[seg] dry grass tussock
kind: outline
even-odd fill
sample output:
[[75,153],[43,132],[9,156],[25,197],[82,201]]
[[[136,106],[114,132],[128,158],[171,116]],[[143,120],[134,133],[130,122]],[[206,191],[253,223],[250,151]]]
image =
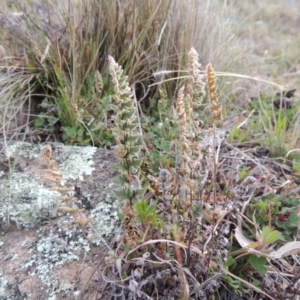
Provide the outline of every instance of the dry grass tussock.
[[[12,138],[18,132],[25,132],[32,136],[36,133],[36,126],[25,126],[39,115],[39,124],[43,123],[43,130],[38,132],[43,136],[64,132],[69,141],[77,141],[78,136],[69,133],[70,126],[79,131],[83,130],[87,141],[98,145],[103,130],[93,124],[103,122],[109,109],[107,97],[111,93],[107,84],[107,58],[110,54],[122,65],[131,85],[135,87],[137,97],[143,106],[147,106],[150,100],[158,101],[158,88],[163,87],[169,97],[173,97],[173,91],[181,81],[181,77],[187,73],[182,67],[186,65],[188,51],[193,46],[201,55],[201,59],[204,63],[213,62],[215,67],[224,71],[229,70],[231,64],[238,62],[238,56],[234,49],[234,37],[229,37],[231,24],[220,21],[225,18],[228,6],[220,5],[219,1],[187,2],[166,0],[142,1],[114,1],[110,0],[98,1],[94,0],[82,1],[58,1],[54,0],[34,1],[16,0],[1,2],[0,25],[1,35],[0,40],[1,64],[1,110],[4,114],[1,118],[1,130],[7,138]],[[97,71],[103,76],[104,88],[99,95],[92,88]],[[98,119],[92,112],[95,106],[103,107],[104,115],[100,113]],[[173,71],[167,75],[160,71]],[[212,18],[218,12],[218,19]],[[171,75],[172,81],[166,81]],[[83,110],[86,114],[77,114]]]

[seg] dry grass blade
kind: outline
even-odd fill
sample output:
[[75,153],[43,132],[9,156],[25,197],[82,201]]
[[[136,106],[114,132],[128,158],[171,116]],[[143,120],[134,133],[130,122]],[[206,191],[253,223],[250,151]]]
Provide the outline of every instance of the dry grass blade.
[[278,259],[291,255],[295,254],[299,254],[300,250],[300,242],[294,241],[293,242],[289,242],[283,246],[276,250],[271,252],[269,255],[269,257],[274,259]]

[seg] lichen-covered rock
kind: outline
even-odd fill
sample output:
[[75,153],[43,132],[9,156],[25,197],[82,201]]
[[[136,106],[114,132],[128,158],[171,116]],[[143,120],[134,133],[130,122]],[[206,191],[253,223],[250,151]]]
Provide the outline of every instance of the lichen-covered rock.
[[[6,158],[11,160],[12,173],[2,174],[5,180],[0,183],[0,217],[4,222],[11,221],[15,222],[18,227],[29,228],[35,228],[42,220],[56,218],[59,213],[56,208],[63,203],[58,198],[59,192],[49,190],[49,184],[44,178],[48,175],[45,171],[47,168],[47,163],[43,157],[43,149],[48,145],[36,145],[24,142],[17,142],[8,146],[5,150]],[[85,176],[91,175],[94,169],[92,157],[96,150],[96,147],[77,147],[65,146],[62,144],[55,144],[54,158],[57,164],[57,168],[62,175],[62,180],[61,184],[65,185],[69,179],[82,181]]]
[[[9,143],[8,148],[0,141],[0,206],[0,226],[2,234],[0,246],[0,300],[5,299],[17,300],[22,299],[75,299],[94,271],[96,260],[107,251],[111,240],[120,236],[117,216],[121,203],[115,200],[112,192],[114,188],[113,179],[116,175],[114,168],[114,155],[111,151],[89,147],[73,147],[51,142],[52,158],[56,163],[57,171],[63,175],[59,186],[70,188],[69,196],[76,196],[77,200],[70,204],[58,198],[62,193],[49,189],[57,184],[45,179],[47,172],[48,164],[43,155],[43,151],[48,144],[33,145],[29,143]],[[89,225],[80,228],[71,214],[58,210],[58,206],[76,206],[82,210],[82,214],[91,219]],[[86,291],[82,299],[95,298],[95,288]],[[96,276],[100,276],[101,268],[95,272]]]

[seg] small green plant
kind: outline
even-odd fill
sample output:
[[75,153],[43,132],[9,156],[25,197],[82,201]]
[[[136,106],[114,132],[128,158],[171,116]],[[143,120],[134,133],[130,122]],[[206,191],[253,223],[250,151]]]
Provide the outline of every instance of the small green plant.
[[261,233],[261,239],[263,246],[263,248],[267,248],[270,245],[278,241],[279,240],[283,240],[283,236],[282,235],[278,230],[274,230],[270,227],[268,226],[264,226]]
[[297,209],[299,204],[299,200],[296,198],[292,197],[288,197],[284,203],[284,206],[279,213],[275,215],[275,224],[277,228],[281,231],[283,236],[284,236],[285,241],[289,241],[293,240],[293,235],[294,237],[297,233],[300,220]]
[[[230,275],[224,274],[222,277],[223,280],[226,285],[228,285],[229,288],[233,290],[235,294],[240,295],[242,295],[242,282],[238,280],[231,277]],[[237,263],[235,259],[231,256],[229,256],[226,261],[224,265],[224,268],[234,273],[238,273],[236,271]]]
[[156,204],[148,204],[148,201],[144,198],[142,198],[138,203],[134,204],[134,211],[136,212],[136,216],[132,223],[136,222],[141,224],[142,227],[143,241],[149,240],[148,236],[152,231],[152,229],[159,229],[164,227],[165,226],[165,222],[158,220],[161,218],[157,215],[156,210]]
[[222,278],[223,280],[228,286],[236,295],[240,295],[241,296],[243,294],[242,289],[242,284],[240,280],[234,279],[231,276],[227,275],[223,275]]
[[141,223],[144,229],[145,229],[145,227],[148,223],[152,226],[154,227],[158,226],[158,217],[156,213],[156,204],[148,204],[148,201],[144,198],[142,198],[139,202],[134,205],[134,209],[137,214],[136,220]]
[[294,169],[296,173],[300,174],[300,155],[298,152],[297,154],[293,154],[292,158],[293,168]]
[[256,271],[261,275],[265,275],[267,271],[266,265],[267,261],[266,257],[262,256],[259,257],[254,255],[249,255],[248,259],[248,263],[255,268]]
[[[271,194],[256,201],[249,207],[248,214],[249,218],[254,217],[256,222],[261,228],[265,228],[264,234],[267,239],[269,226],[265,226],[270,224],[279,231],[278,233],[272,233],[272,237],[282,239],[282,238],[286,241],[290,241],[297,232],[298,225],[300,220],[297,212],[297,208],[299,204],[299,200],[297,198],[291,197],[284,199],[279,195],[275,195]],[[280,238],[278,237],[279,232],[280,234]],[[265,243],[269,244],[266,240]]]
[[[104,80],[98,70],[93,75],[88,77],[82,89],[80,100],[78,100],[78,104],[74,104],[72,108],[75,117],[75,119],[69,122],[65,121],[68,119],[62,118],[62,107],[69,109],[68,105],[58,105],[46,98],[41,103],[39,106],[41,112],[34,122],[35,129],[50,133],[60,130],[62,134],[61,136],[65,143],[84,145],[104,146],[108,147],[116,143],[111,131],[112,121],[110,115],[113,90],[108,88],[105,94],[103,90],[104,85],[108,84],[106,76]],[[62,119],[66,120],[60,125]]]
[[238,125],[237,125],[232,128],[230,133],[228,137],[228,139],[231,143],[232,142],[242,143],[249,140],[249,133],[246,131],[238,128]]
[[257,99],[252,102],[248,107],[250,109],[255,109],[256,113],[254,116],[255,120],[251,120],[250,129],[263,133],[266,138],[262,141],[266,146],[270,148],[272,155],[277,156],[284,156],[287,151],[291,150],[294,145],[292,143],[291,138],[296,113],[296,109],[294,109],[290,106],[286,106],[284,103],[285,100],[279,94],[280,99],[275,100],[280,103],[278,109],[275,104],[274,98],[264,94]]
[[174,165],[174,156],[175,142],[178,136],[179,132],[178,126],[174,122],[173,117],[168,113],[164,118],[157,120],[152,117],[145,117],[143,127],[146,144],[145,154],[149,165],[148,168],[158,174],[160,168],[165,168],[167,164]]
[[240,168],[238,172],[238,176],[240,180],[244,180],[245,178],[249,176],[249,174],[250,168],[246,166],[245,166],[241,168]]

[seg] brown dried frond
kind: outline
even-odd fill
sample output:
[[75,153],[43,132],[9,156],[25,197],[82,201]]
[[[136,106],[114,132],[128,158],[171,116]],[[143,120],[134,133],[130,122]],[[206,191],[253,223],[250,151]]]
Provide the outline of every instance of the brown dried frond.
[[61,183],[62,177],[58,177],[46,176],[41,177],[45,180],[56,183]]
[[182,249],[178,246],[176,244],[175,249],[175,255],[177,262],[181,265],[183,265],[183,256]]
[[131,205],[125,205],[122,207],[122,211],[124,215],[123,225],[125,229],[126,234],[125,236],[125,240],[129,248],[132,248],[136,246],[138,241],[140,238],[140,236],[136,229],[131,225],[131,222],[132,218],[136,216],[136,212],[129,206]]
[[73,103],[72,106],[73,110],[75,114],[76,115],[80,114],[79,113],[78,105],[75,103]]
[[[179,148],[180,146],[179,153],[184,154],[180,152],[185,152],[185,153],[189,152],[190,148],[190,145],[189,147],[191,137],[189,133],[192,131],[188,129],[187,117],[186,113],[185,102],[184,87],[181,87],[178,92],[176,106],[176,110],[179,120],[180,130],[181,128],[180,143],[181,141]],[[189,116],[190,120],[191,116]]]
[[126,215],[122,223],[125,229],[126,234],[125,236],[125,240],[129,248],[132,248],[136,246],[138,241],[140,237],[138,232],[137,231],[131,224],[131,220],[132,218]]
[[63,175],[61,173],[55,170],[51,169],[45,169],[44,171],[45,173],[49,173],[54,176],[57,177],[61,177],[62,179]]
[[59,195],[61,196],[57,196],[57,198],[66,202],[73,202],[77,200],[79,200],[75,197],[71,197],[65,196]]
[[46,146],[43,151],[43,154],[46,160],[49,161],[51,160],[52,156],[52,148],[50,146]]
[[127,150],[118,148],[116,152],[116,157],[119,159],[121,159],[125,157],[127,153]]
[[138,239],[138,236],[135,231],[134,234],[127,237],[126,238],[126,242],[129,248],[131,249],[135,247],[136,247]]
[[218,98],[216,82],[216,77],[215,72],[211,64],[208,64],[207,67],[206,71],[207,73],[207,83],[208,91],[210,99],[212,114],[213,121],[222,120],[221,104],[219,103],[218,102]]
[[148,188],[150,191],[151,196],[153,193],[155,196],[159,196],[161,192],[161,183],[157,178],[150,174],[148,174],[147,177],[149,181],[150,186]]
[[[173,237],[176,242],[180,243],[184,242],[185,239],[183,234],[180,229],[178,225],[174,225],[172,229],[172,233]],[[175,253],[174,253],[177,261],[181,266],[183,263],[183,253],[181,247],[180,247],[177,245],[175,245]]]
[[57,170],[56,165],[56,164],[55,160],[50,159],[52,158],[52,150],[51,146],[46,146],[43,150],[43,156],[47,162],[49,169],[53,170]]
[[126,218],[127,215],[130,219],[136,216],[136,212],[134,211],[130,205],[126,204],[122,207],[122,212]]
[[91,218],[88,218],[82,214],[78,212],[73,214],[74,219],[78,226],[81,227],[85,226],[89,223],[91,222]]
[[75,207],[64,206],[60,206],[59,208],[58,206],[58,210],[63,211],[68,213],[73,214],[77,213],[82,212],[85,210],[83,209],[79,209],[79,208],[75,206]]
[[55,160],[52,160],[48,161],[48,163],[49,169],[56,170],[57,170],[56,165],[56,161]]

